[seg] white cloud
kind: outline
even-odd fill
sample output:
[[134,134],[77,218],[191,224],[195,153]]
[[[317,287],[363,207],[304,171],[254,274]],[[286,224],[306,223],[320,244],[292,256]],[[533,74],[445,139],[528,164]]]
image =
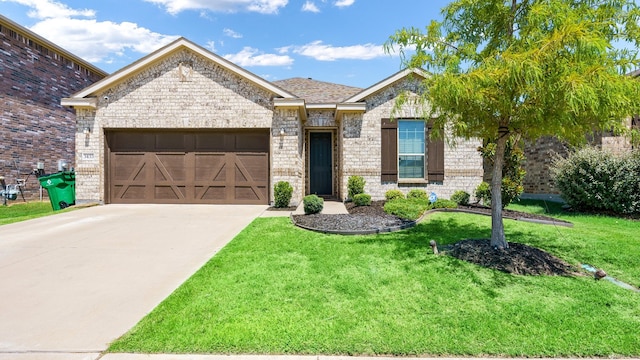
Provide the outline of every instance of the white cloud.
[[95,11],[90,9],[85,9],[79,10],[71,8],[65,4],[52,0],[0,0],[4,2],[7,1],[17,3],[31,8],[27,15],[32,18],[40,19],[44,19],[76,16],[87,17],[91,18],[95,16]]
[[167,12],[174,15],[186,10],[208,10],[216,12],[228,12],[249,11],[267,14],[276,14],[279,10],[287,5],[288,0],[143,0],[163,6]]
[[387,55],[381,45],[371,44],[358,45],[338,47],[323,44],[322,41],[316,41],[314,42],[300,46],[292,46],[280,48],[279,52],[284,54],[290,51],[294,53],[313,58],[320,61],[333,61],[341,59],[348,59],[367,60]]
[[216,52],[215,41],[209,40],[211,41],[207,41],[205,48],[206,48],[212,52]]
[[355,0],[337,0],[334,4],[335,6],[340,7],[346,7],[350,6],[354,4]]
[[318,7],[314,3],[310,1],[306,1],[302,8],[302,11],[307,12],[319,13],[320,11]]
[[47,19],[34,25],[31,30],[46,37],[61,47],[90,62],[100,62],[114,54],[121,57],[127,49],[144,54],[152,52],[178,38],[178,36],[165,35],[153,32],[134,23],[128,22],[116,23],[107,21],[101,22],[91,19],[74,19],[62,18]]
[[236,32],[231,29],[225,28],[224,30],[223,28],[223,33],[227,36],[233,38],[241,38],[244,36],[241,34]]
[[29,7],[28,16],[40,20],[30,29],[65,49],[89,62],[97,63],[101,62],[108,63],[114,62],[114,57],[123,56],[128,49],[143,54],[152,52],[178,38],[178,36],[160,34],[130,22],[117,23],[108,21],[99,21],[95,19],[96,13],[93,9],[74,9],[55,0],[0,0],[4,2],[9,1]]
[[249,47],[245,47],[238,53],[225,55],[224,58],[240,66],[246,67],[251,66],[287,66],[293,64],[293,59],[286,55],[266,54],[262,54],[256,49]]

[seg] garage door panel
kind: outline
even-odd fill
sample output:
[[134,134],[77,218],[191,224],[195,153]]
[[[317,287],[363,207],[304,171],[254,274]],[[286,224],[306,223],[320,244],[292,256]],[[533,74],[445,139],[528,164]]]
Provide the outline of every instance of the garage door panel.
[[223,152],[228,151],[227,147],[225,143],[226,134],[221,132],[216,133],[198,133],[194,135],[194,150],[198,151],[202,151]]
[[253,203],[262,199],[266,196],[266,188],[257,186],[247,186],[237,185],[234,190],[235,196],[235,201],[242,202]]
[[205,154],[199,153],[195,153],[195,181],[224,181],[226,174],[226,161],[224,153]]
[[182,200],[186,199],[186,186],[175,186],[169,185],[155,184],[154,189],[154,195],[155,199],[162,200]]
[[111,176],[116,180],[127,180],[129,179],[134,180],[142,178],[145,176],[146,166],[145,168],[144,154],[135,154],[117,153],[112,155],[118,160],[118,167],[114,167],[111,172]]
[[269,134],[267,130],[254,132],[241,131],[201,132],[139,132],[123,133],[117,132],[108,134],[109,160],[110,167],[108,177],[110,189],[109,197],[111,202],[120,203],[210,203],[268,204],[269,157]]
[[197,194],[197,199],[204,202],[213,201],[221,203],[226,200],[226,188],[223,184],[222,186],[202,186],[196,187]]
[[243,136],[234,136],[234,147],[231,151],[240,152],[246,151],[253,152],[259,152],[268,151],[269,147],[269,138],[258,134],[246,134]]
[[179,153],[177,154],[156,154],[154,160],[155,169],[154,176],[154,181],[185,181],[188,170],[186,162],[187,158],[184,153]]
[[178,151],[183,150],[187,148],[187,143],[189,140],[187,134],[179,133],[157,133],[154,137],[154,151]]
[[136,200],[136,201],[144,199],[145,195],[146,187],[142,185],[139,186],[135,185],[131,185],[127,186],[115,186],[114,189],[117,195],[120,199],[127,200]]

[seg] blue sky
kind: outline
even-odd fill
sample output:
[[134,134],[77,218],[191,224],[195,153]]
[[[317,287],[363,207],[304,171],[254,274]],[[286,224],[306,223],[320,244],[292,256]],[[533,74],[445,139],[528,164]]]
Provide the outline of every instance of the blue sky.
[[440,18],[440,10],[449,0],[169,0],[0,0],[0,13],[108,72],[114,72],[181,36],[194,42],[268,80],[278,80],[296,77],[302,77],[366,88],[399,71],[402,65],[398,56],[383,53],[382,45],[395,31],[404,27],[425,27],[431,20]]

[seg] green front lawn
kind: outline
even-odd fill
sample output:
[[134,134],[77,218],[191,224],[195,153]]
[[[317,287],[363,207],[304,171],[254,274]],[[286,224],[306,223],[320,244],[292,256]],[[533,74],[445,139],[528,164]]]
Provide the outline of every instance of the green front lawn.
[[26,203],[22,202],[9,202],[9,206],[2,206],[0,202],[0,225],[2,225],[17,222],[54,214],[50,201],[44,202],[38,202],[30,202]]
[[[180,353],[429,355],[588,356],[640,356],[640,294],[586,276],[577,278],[515,276],[483,268],[446,256],[433,256],[427,243],[432,238],[445,245],[466,238],[489,237],[490,217],[453,213],[435,213],[413,229],[391,234],[364,236],[325,235],[294,228],[287,218],[258,218],[190,279],[109,349],[113,352]],[[637,235],[640,224],[632,221],[593,216],[561,215],[576,224],[574,228],[559,227],[505,220],[508,239],[542,248],[572,263],[588,262],[628,282],[640,285],[640,239]]]

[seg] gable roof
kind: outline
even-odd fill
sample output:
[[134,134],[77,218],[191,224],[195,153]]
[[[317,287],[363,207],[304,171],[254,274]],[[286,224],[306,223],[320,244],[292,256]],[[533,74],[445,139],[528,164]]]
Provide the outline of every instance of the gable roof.
[[98,93],[131,76],[155,62],[171,54],[183,49],[187,49],[196,53],[224,68],[250,81],[256,85],[273,93],[278,97],[287,98],[296,98],[294,95],[254,74],[213,53],[206,49],[182,37],[144,57],[133,63],[121,69],[104,79],[92,85],[73,95],[71,98],[63,99],[63,105],[73,106],[78,105],[76,100]]
[[637,69],[637,70],[630,72],[628,75],[635,77],[640,77],[640,69]]
[[356,94],[364,89],[355,87],[320,81],[314,80],[310,78],[303,78],[297,77],[295,78],[273,81],[273,83],[303,99],[309,104],[332,103],[341,103],[343,100]]
[[59,46],[24,27],[18,24],[6,17],[0,14],[0,28],[5,27],[13,31],[21,36],[30,42],[33,42],[68,59],[94,73],[101,77],[105,77],[109,74],[81,58],[64,49]]
[[410,76],[417,76],[424,79],[428,76],[427,72],[421,69],[408,69],[402,70],[391,76],[356,94],[348,99],[344,100],[345,103],[350,103],[361,102],[367,97],[377,92],[382,90],[387,87],[404,78]]

